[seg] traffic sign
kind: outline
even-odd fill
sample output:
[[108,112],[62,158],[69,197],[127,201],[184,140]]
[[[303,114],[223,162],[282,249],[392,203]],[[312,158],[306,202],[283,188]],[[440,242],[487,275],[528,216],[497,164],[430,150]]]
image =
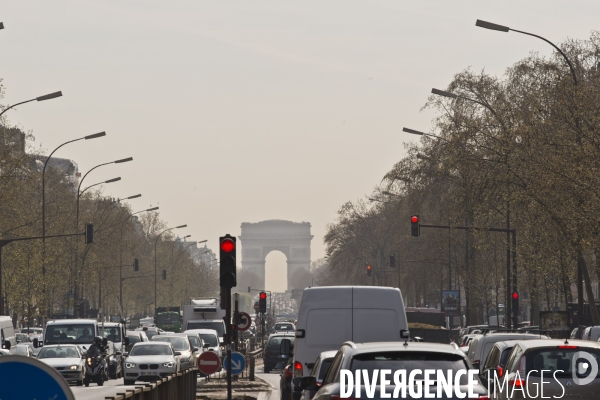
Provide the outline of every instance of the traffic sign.
[[66,400],[76,400],[66,380],[55,369],[44,363],[34,358],[11,355],[0,357],[0,375],[4,384],[0,385],[0,399],[43,399]]
[[[239,375],[245,368],[246,361],[244,355],[238,352],[231,352],[231,375]],[[223,358],[223,367],[226,371],[228,367],[227,357]]]
[[240,312],[239,314],[238,321],[238,325],[237,327],[239,331],[245,331],[249,329],[251,325],[251,320],[252,322],[250,315],[244,312]]
[[258,302],[255,302],[254,306],[254,310],[257,311],[259,310],[260,306]]
[[204,374],[209,375],[219,371],[221,366],[219,356],[215,352],[211,351],[205,351],[198,356],[198,361],[197,365],[199,370]]

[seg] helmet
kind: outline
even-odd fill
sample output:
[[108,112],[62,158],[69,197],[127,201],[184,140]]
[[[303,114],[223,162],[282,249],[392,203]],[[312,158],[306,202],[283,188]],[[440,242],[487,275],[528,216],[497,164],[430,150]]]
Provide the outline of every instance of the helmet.
[[102,344],[103,339],[101,338],[103,337],[97,336],[94,339],[94,343],[101,344]]

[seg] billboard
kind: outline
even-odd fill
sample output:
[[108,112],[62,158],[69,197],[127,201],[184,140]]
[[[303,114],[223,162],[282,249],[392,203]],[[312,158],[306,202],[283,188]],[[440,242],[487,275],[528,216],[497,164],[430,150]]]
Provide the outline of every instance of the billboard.
[[460,316],[460,290],[441,290],[441,311],[447,316]]
[[561,331],[566,331],[570,330],[569,323],[569,315],[568,311],[539,311],[540,321],[540,331],[552,331],[556,330]]

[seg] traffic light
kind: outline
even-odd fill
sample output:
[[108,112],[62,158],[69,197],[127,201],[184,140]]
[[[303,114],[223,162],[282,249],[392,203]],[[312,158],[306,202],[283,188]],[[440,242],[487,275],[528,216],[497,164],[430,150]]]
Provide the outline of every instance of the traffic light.
[[220,248],[220,286],[222,287],[231,289],[237,285],[236,278],[236,238],[228,235],[219,238]]
[[369,265],[367,265],[366,270],[367,270],[367,274],[368,276],[372,276],[372,267]]
[[162,276],[163,280],[166,280],[167,278],[167,274],[166,270],[163,270],[162,272]]
[[259,312],[264,314],[265,312],[266,314],[266,304],[267,294],[264,292],[260,292],[259,297]]
[[396,255],[392,254],[390,256],[390,266],[391,268],[395,268],[396,267],[396,263],[395,256]]
[[134,261],[134,271],[139,271],[139,259],[135,258]]
[[411,230],[412,236],[418,237],[419,235],[420,237],[420,224],[419,215],[414,215],[412,216],[411,217]]
[[[519,303],[519,293],[517,292],[512,292],[511,298],[512,302],[511,304],[512,306],[512,311],[513,315],[518,315]],[[509,318],[511,317],[509,316],[508,316]]]
[[93,224],[89,223],[88,222],[85,226],[85,244],[92,244],[94,239],[94,233]]

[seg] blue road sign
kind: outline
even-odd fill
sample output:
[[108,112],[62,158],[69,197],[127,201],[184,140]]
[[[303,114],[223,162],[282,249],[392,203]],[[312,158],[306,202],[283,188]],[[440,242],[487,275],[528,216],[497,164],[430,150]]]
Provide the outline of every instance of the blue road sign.
[[55,369],[37,359],[20,356],[5,356],[0,358],[0,374],[3,384],[0,385],[0,399],[5,400],[34,399],[75,400],[67,382]]
[[[231,371],[231,375],[237,375],[241,373],[245,368],[246,363],[244,355],[238,352],[231,352],[231,364],[232,362]],[[228,359],[226,356],[223,360],[223,367],[226,371],[228,367]]]

